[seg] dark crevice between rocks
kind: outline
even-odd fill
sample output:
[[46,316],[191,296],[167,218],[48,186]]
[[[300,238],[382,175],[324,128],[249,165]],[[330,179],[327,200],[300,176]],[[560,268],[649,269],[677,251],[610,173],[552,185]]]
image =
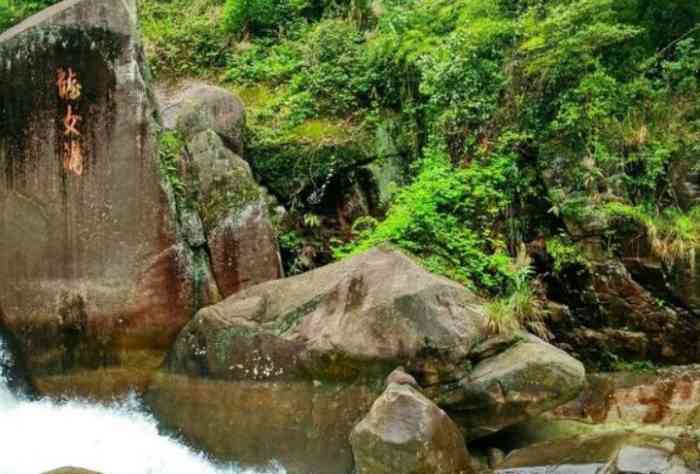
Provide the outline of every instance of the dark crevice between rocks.
[[[177,191],[170,182],[170,178],[161,171],[160,178],[163,192],[169,202],[169,208],[174,209],[175,214],[170,217],[174,220],[177,242],[183,245],[190,267],[192,283],[192,318],[202,308],[212,302],[207,302],[204,296],[207,291],[206,285],[209,281],[209,276],[213,275],[211,253],[208,244],[206,232],[203,225],[202,217],[194,204],[195,197],[189,189],[182,191]],[[186,144],[183,142],[178,156],[180,177],[187,187],[192,185],[190,177],[186,177],[192,158]],[[195,230],[186,220],[193,215],[196,217],[197,221]],[[154,118],[163,132],[159,113],[155,113]],[[199,236],[191,235],[201,233]]]

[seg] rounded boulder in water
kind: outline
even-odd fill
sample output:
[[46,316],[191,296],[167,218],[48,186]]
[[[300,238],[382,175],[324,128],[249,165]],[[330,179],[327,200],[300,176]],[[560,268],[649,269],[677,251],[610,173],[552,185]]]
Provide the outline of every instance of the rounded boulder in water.
[[80,468],[72,467],[63,467],[61,468],[46,472],[43,474],[100,474],[98,472]]

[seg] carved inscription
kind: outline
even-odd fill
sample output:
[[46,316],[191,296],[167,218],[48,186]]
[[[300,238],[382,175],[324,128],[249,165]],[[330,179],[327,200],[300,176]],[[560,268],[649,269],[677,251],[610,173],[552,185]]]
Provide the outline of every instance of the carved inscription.
[[57,81],[58,95],[66,104],[66,114],[63,121],[65,138],[63,154],[63,165],[66,170],[77,176],[82,176],[83,172],[83,156],[80,136],[79,124],[83,118],[75,112],[73,107],[74,103],[80,99],[82,91],[82,86],[79,81],[78,75],[70,67],[66,70],[60,67],[57,72]]

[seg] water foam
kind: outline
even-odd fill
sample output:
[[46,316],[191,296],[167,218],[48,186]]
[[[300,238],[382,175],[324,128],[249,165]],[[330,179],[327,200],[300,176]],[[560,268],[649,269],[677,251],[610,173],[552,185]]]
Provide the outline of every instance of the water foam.
[[[158,432],[156,420],[142,409],[135,397],[107,406],[77,400],[61,402],[46,399],[40,400],[28,400],[11,392],[4,377],[0,372],[0,474],[39,474],[62,466],[76,466],[101,472],[105,474],[251,474],[255,473],[284,474],[282,467],[272,465],[263,469],[246,469],[231,465],[215,465],[202,453],[198,453],[175,440]],[[0,339],[0,370],[10,362],[8,353]]]

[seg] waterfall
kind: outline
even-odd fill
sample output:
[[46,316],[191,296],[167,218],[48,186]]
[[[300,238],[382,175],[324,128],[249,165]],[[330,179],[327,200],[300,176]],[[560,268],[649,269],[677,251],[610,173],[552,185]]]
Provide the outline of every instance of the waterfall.
[[205,454],[197,452],[172,438],[158,433],[156,420],[144,411],[135,397],[109,405],[101,405],[79,400],[60,402],[47,399],[33,400],[13,392],[8,382],[7,370],[12,366],[12,358],[5,342],[0,337],[0,474],[39,474],[59,467],[72,466],[90,469],[106,474],[284,474],[283,468],[272,466],[260,470],[240,468],[234,465],[217,465],[211,462]]

